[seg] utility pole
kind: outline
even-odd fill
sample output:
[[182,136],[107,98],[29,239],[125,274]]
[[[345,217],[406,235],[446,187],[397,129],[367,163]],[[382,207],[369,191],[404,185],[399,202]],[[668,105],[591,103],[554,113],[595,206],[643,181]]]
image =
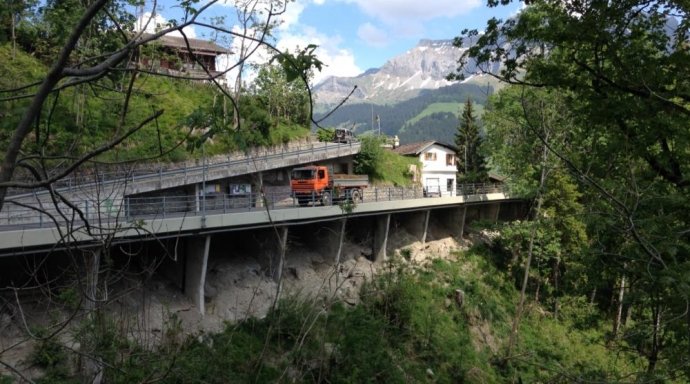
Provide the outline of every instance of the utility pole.
[[374,124],[375,124],[373,108],[373,104],[374,103],[370,104],[371,108],[371,125],[372,131],[374,128]]

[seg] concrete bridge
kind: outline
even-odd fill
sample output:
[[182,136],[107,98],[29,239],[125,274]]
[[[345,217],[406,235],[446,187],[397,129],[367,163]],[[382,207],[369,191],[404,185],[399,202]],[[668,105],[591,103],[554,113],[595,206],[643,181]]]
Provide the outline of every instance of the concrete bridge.
[[[365,232],[372,252],[367,256],[375,262],[387,258],[389,234],[401,226],[416,236],[418,241],[425,242],[431,225],[435,223],[446,228],[451,236],[461,238],[468,223],[477,220],[509,220],[526,217],[525,202],[510,197],[504,189],[493,186],[476,186],[471,194],[427,198],[411,189],[374,189],[365,194],[363,202],[356,204],[351,212],[344,211],[341,206],[271,206],[244,208],[237,210],[197,212],[159,215],[141,219],[92,222],[90,228],[80,225],[70,227],[52,226],[13,228],[0,231],[0,256],[10,257],[51,252],[59,252],[61,248],[76,247],[86,249],[99,247],[106,243],[113,247],[134,243],[161,246],[159,252],[175,256],[160,270],[172,280],[192,299],[200,313],[204,313],[205,282],[211,250],[216,242],[227,248],[228,234],[237,233],[242,243],[252,242],[271,267],[268,274],[278,279],[280,254],[288,244],[288,237],[293,238],[292,231],[301,235],[301,242],[311,243],[327,259],[335,261],[338,245],[344,240],[337,235],[348,225],[351,229]],[[316,225],[326,231],[308,230]]]
[[[48,195],[14,195],[0,214],[0,260],[27,256],[52,254],[70,250],[98,249],[105,245],[113,250],[134,244],[150,248],[152,253],[171,255],[158,271],[173,281],[192,299],[200,313],[204,313],[205,282],[211,253],[218,247],[236,247],[238,240],[243,246],[258,249],[267,262],[269,275],[279,279],[281,255],[292,240],[309,244],[335,263],[339,247],[343,241],[341,233],[359,237],[372,251],[366,255],[375,262],[387,258],[389,234],[402,226],[422,243],[426,241],[431,225],[446,227],[449,235],[459,238],[463,236],[467,224],[475,220],[509,220],[526,217],[524,201],[512,198],[503,185],[463,185],[441,197],[425,197],[420,188],[377,187],[367,188],[361,200],[348,208],[337,205],[300,207],[290,196],[289,189],[276,188],[269,192],[255,192],[242,196],[198,193],[198,184],[243,174],[348,156],[359,150],[359,145],[330,143],[283,153],[270,153],[261,158],[239,159],[177,170],[166,170],[145,176],[129,177],[130,182],[123,185],[122,179],[107,180],[100,184],[61,187],[76,202],[71,206],[58,202],[57,208],[35,209],[49,204]],[[128,195],[128,192],[153,191],[192,183],[197,186],[192,195]],[[86,197],[80,206],[79,197]]]

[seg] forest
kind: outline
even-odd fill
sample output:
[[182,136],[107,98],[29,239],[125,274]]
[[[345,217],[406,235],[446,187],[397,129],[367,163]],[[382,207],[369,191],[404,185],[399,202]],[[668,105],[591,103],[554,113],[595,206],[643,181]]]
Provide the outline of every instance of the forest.
[[[448,113],[437,112],[411,123],[411,121],[431,105],[438,103],[456,103],[459,107],[468,97],[480,104],[484,104],[491,91],[485,87],[472,84],[455,84],[434,90],[422,90],[419,95],[411,99],[391,105],[375,105],[362,103],[354,104],[345,104],[323,120],[323,125],[353,127],[356,133],[378,132],[378,123],[374,122],[374,127],[372,127],[372,113],[379,118],[381,126],[381,133],[390,136],[399,135],[403,143],[431,140],[436,140],[448,143],[452,142],[453,130],[447,128],[457,126],[457,116],[459,110]],[[321,113],[316,116],[321,117]]]
[[[0,309],[21,308],[20,297],[29,291],[46,295],[56,324],[26,330],[33,347],[29,361],[41,374],[32,379],[5,358],[17,345],[0,345],[1,382],[69,383],[74,382],[276,382],[683,383],[690,381],[690,106],[690,20],[686,1],[662,0],[577,1],[532,0],[510,20],[491,19],[483,30],[464,30],[454,43],[466,52],[458,67],[469,59],[488,69],[500,61],[502,72],[492,75],[509,85],[485,100],[480,151],[492,172],[505,176],[512,195],[530,202],[529,219],[504,223],[475,221],[464,247],[428,263],[412,264],[410,250],[403,248],[391,256],[380,274],[363,284],[358,305],[283,296],[264,318],[227,323],[222,331],[213,333],[184,329],[174,314],[168,317],[154,347],[137,344],[117,317],[105,310],[105,303],[91,298],[94,292],[108,292],[108,278],[119,275],[110,257],[108,236],[93,250],[67,249],[77,268],[65,272],[64,280],[46,282],[33,264],[37,286],[15,287],[3,282]],[[319,118],[312,118],[308,77],[322,65],[309,47],[295,53],[275,51],[275,61],[257,77],[262,86],[244,88],[241,82],[222,88],[209,76],[203,84],[184,79],[162,78],[129,64],[148,41],[131,39],[133,18],[126,1],[14,0],[0,10],[0,153],[0,212],[9,188],[46,189],[81,166],[142,160],[171,161],[197,156],[202,148],[214,153],[288,141],[306,135]],[[378,112],[384,133],[392,132],[389,123],[403,123],[423,111],[431,96],[421,95],[401,111],[384,105]],[[186,18],[165,28],[175,32],[196,23],[207,5],[182,0]],[[247,40],[247,56],[250,44],[271,45],[268,38],[236,32],[217,24],[215,31]],[[480,89],[448,87],[445,101],[480,97]],[[85,269],[102,268],[99,282],[82,281]],[[371,106],[352,106],[367,124],[371,119]],[[487,7],[500,7],[517,0],[486,0]],[[254,24],[251,8],[245,10],[244,27]],[[277,11],[286,3],[269,1]],[[331,115],[334,122],[347,106]],[[264,31],[270,33],[270,11]],[[462,70],[450,76],[462,80]]]

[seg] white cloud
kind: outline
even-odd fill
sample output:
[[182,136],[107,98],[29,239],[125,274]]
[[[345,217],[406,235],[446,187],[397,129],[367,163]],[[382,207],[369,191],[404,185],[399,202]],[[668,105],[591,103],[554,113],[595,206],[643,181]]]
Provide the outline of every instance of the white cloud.
[[389,42],[389,38],[385,31],[376,27],[370,23],[366,23],[359,26],[357,33],[358,37],[369,45],[376,47],[381,47],[385,46]]
[[380,20],[389,25],[398,25],[402,23],[425,21],[440,17],[453,17],[464,14],[482,5],[482,0],[434,0],[432,5],[428,1],[412,0],[344,0],[347,2],[356,4],[363,12],[370,16]]
[[278,42],[277,47],[282,50],[294,51],[297,48],[303,49],[309,44],[314,44],[319,46],[315,51],[317,58],[323,62],[324,66],[321,71],[315,71],[313,82],[315,84],[324,79],[330,76],[354,76],[359,74],[363,71],[355,64],[355,60],[353,52],[347,49],[341,48],[342,40],[339,36],[330,36],[317,32],[314,28],[308,27],[303,27],[299,32],[283,34]]
[[295,1],[287,5],[285,12],[278,16],[278,18],[281,22],[279,29],[281,30],[285,30],[289,29],[295,25],[299,23],[299,18],[305,7],[304,1]]
[[[137,20],[134,30],[139,31],[143,30],[148,33],[155,33],[168,27],[166,18],[159,14],[153,14],[150,12],[144,12]],[[190,26],[183,28],[185,35],[189,38],[196,38],[197,36],[195,29]],[[168,35],[182,37],[182,35],[178,30],[168,33]]]
[[[276,42],[275,46],[280,50],[294,52],[296,48],[302,49],[311,43],[318,46],[315,52],[317,58],[323,62],[324,66],[321,72],[315,71],[313,80],[314,84],[330,76],[354,76],[359,74],[363,71],[355,64],[355,58],[353,52],[344,48],[342,39],[336,35],[329,35],[319,32],[314,28],[300,23],[300,17],[305,8],[310,5],[323,5],[326,0],[298,0],[288,3],[286,12],[276,18],[282,22],[275,34]],[[274,52],[267,53],[264,49],[260,49],[251,57],[247,59],[247,64],[264,64],[273,56]],[[230,56],[229,60],[234,63],[240,50],[240,39],[234,39],[231,49],[237,54]],[[243,76],[243,82],[251,82],[256,75],[249,69]],[[237,69],[229,72],[227,77],[230,84],[234,84],[237,73]],[[230,6],[235,3],[232,1],[227,1],[226,5]],[[233,28],[235,32],[241,32],[237,26]]]

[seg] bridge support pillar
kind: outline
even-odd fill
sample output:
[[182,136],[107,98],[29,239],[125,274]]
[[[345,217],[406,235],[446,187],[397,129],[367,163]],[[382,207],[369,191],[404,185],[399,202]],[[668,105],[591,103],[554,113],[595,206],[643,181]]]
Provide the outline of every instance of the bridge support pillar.
[[424,215],[423,228],[420,240],[422,244],[425,244],[428,232],[428,227],[430,218],[431,210],[427,210],[423,213]]
[[428,231],[428,226],[430,218],[430,210],[416,212],[404,214],[405,215],[395,216],[400,218],[401,223],[409,233],[418,238],[421,243],[424,244],[426,240]]
[[464,230],[466,218],[467,208],[467,206],[466,205],[461,208],[462,213],[461,214],[460,223],[459,236],[460,240],[464,235]]
[[373,252],[373,257],[375,262],[379,262],[385,260],[386,256],[386,252],[388,236],[390,224],[391,214],[386,214],[381,216],[377,216],[375,220]]
[[449,231],[452,236],[460,238],[463,236],[466,216],[466,206],[463,206],[455,208],[451,208],[444,210],[443,215],[443,220],[444,224]]
[[481,219],[490,220],[497,222],[499,216],[501,203],[489,204],[481,207],[481,213],[480,215]]
[[208,261],[211,237],[209,234],[203,237],[192,237],[186,241],[186,264],[185,283],[184,291],[192,300],[201,314],[205,314],[204,290]]
[[280,237],[279,241],[276,247],[274,247],[273,252],[270,271],[271,275],[275,281],[280,282],[282,278],[282,274],[287,247],[288,227],[284,226],[277,229],[278,233]]

